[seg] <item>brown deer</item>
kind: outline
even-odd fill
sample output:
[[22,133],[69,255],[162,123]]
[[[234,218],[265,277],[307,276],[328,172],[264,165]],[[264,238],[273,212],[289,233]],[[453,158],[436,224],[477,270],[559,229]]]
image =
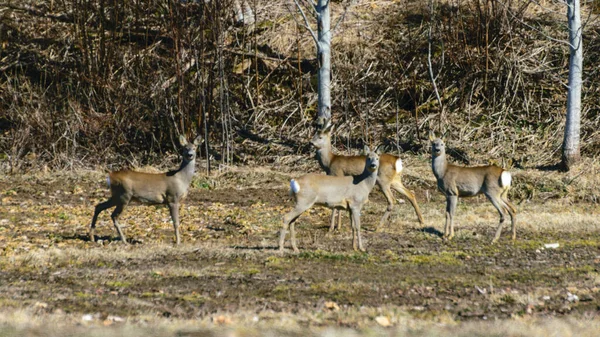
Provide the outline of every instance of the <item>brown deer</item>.
[[352,176],[333,176],[318,174],[308,174],[290,181],[291,193],[295,199],[295,208],[284,216],[282,229],[280,235],[279,250],[283,252],[286,233],[290,229],[291,242],[294,252],[298,251],[295,235],[294,223],[299,216],[314,205],[320,205],[335,209],[348,209],[351,217],[353,240],[353,249],[364,251],[360,231],[360,213],[363,206],[368,200],[368,195],[376,183],[379,164],[379,154],[365,147],[366,159],[363,163],[363,169],[359,174]]
[[432,146],[432,169],[437,181],[438,188],[446,197],[446,220],[444,232],[444,238],[449,240],[454,237],[453,221],[459,197],[469,197],[484,194],[497,210],[500,215],[500,222],[491,244],[496,242],[500,237],[506,212],[510,215],[512,224],[512,239],[516,240],[516,210],[514,206],[508,199],[508,192],[511,186],[512,175],[507,171],[497,166],[493,165],[474,167],[465,167],[453,165],[447,162],[444,141],[430,132],[429,136]]
[[182,154],[183,160],[178,170],[157,174],[123,170],[110,173],[107,180],[111,193],[111,198],[105,202],[101,203],[96,206],[89,233],[90,241],[95,241],[94,233],[98,215],[104,210],[116,206],[111,216],[113,222],[122,242],[127,243],[126,238],[119,224],[118,219],[127,205],[133,200],[148,204],[167,204],[173,222],[176,244],[180,244],[179,223],[179,203],[187,194],[195,169],[196,150],[201,141],[200,135],[190,145],[184,136],[180,136],[179,141],[182,148]]
[[[326,119],[320,118],[316,123],[320,126],[310,142],[317,150],[317,158],[322,169],[329,175],[336,176],[353,175],[360,174],[364,167],[367,158],[363,155],[355,156],[349,156],[337,155],[333,153],[331,142],[332,125],[330,119]],[[395,200],[391,190],[395,190],[404,196],[409,200],[413,207],[420,223],[424,224],[423,217],[416,200],[414,193],[403,185],[401,179],[403,167],[402,161],[399,157],[389,154],[380,154],[380,166],[377,177],[377,182],[388,203],[387,209],[380,221],[378,228],[380,228],[387,220],[392,211]],[[330,231],[335,230],[335,215],[336,211],[334,208],[330,223]],[[338,227],[340,226],[341,212],[338,216]]]

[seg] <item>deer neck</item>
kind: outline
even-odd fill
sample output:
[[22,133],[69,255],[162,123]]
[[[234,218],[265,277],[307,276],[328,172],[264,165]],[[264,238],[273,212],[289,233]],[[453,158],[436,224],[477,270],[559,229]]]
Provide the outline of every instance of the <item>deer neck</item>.
[[331,164],[335,156],[332,151],[331,143],[329,143],[329,144],[320,149],[317,150],[317,159],[322,169],[329,173],[329,170],[331,166]]
[[376,183],[378,170],[377,169],[372,172],[365,168],[365,169],[361,175],[355,176],[354,177],[354,184],[358,184],[363,183],[369,187],[370,188],[372,188],[375,184]]
[[447,169],[448,164],[447,163],[445,152],[442,152],[440,155],[436,156],[432,155],[432,170],[436,178],[436,179],[440,179],[444,176]]
[[195,171],[195,157],[193,160],[189,161],[183,160],[181,165],[179,169],[175,172],[175,176],[177,177],[189,185],[194,175]]

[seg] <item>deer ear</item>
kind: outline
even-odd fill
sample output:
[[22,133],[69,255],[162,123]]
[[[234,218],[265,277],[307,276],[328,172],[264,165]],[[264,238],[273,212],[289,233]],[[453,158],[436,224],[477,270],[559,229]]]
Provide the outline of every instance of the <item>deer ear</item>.
[[378,145],[375,149],[375,153],[378,155],[380,155],[382,151],[382,144]]
[[179,141],[181,146],[186,146],[188,143],[186,137],[184,135],[180,135],[179,137]]
[[333,124],[332,124],[330,119],[326,119],[324,122],[321,132],[322,133],[331,133],[333,129]]
[[364,155],[368,155],[371,151],[368,145],[364,145],[363,152]]
[[198,146],[202,143],[202,139],[200,135],[198,135],[194,140],[193,142],[194,146]]
[[436,137],[435,136],[434,132],[430,130],[429,133],[429,140],[431,141],[435,140]]

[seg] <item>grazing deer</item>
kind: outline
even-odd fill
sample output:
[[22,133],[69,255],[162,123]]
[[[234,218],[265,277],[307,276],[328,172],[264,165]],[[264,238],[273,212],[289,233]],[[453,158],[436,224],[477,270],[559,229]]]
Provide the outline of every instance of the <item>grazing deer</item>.
[[512,178],[510,173],[497,166],[493,165],[474,167],[464,167],[452,165],[447,162],[444,141],[430,132],[429,137],[432,144],[432,169],[437,181],[438,188],[446,197],[446,220],[444,232],[444,238],[449,240],[453,238],[454,234],[453,220],[457,205],[458,197],[470,197],[483,193],[498,211],[500,215],[500,222],[492,242],[495,243],[500,237],[506,212],[510,215],[512,224],[512,239],[516,240],[516,210],[514,206],[508,199],[508,192],[510,188]]
[[[321,126],[312,138],[311,143],[317,150],[317,158],[320,165],[328,175],[336,176],[353,175],[360,174],[364,168],[366,156],[349,156],[337,155],[332,152],[331,137],[331,133],[333,128],[330,119],[318,119],[317,124]],[[401,181],[402,171],[403,170],[402,161],[399,157],[389,154],[380,154],[380,166],[377,177],[377,182],[388,203],[387,209],[380,221],[378,228],[380,228],[387,220],[392,211],[395,200],[391,190],[395,190],[404,196],[409,200],[413,207],[420,223],[424,223],[423,217],[416,200],[414,193],[405,187]],[[330,223],[330,231],[335,230],[335,215],[336,211],[334,208]],[[340,226],[341,218],[341,212],[338,217],[338,227]]]
[[122,242],[127,243],[126,238],[118,222],[119,217],[127,205],[133,200],[149,204],[168,204],[174,228],[176,244],[180,244],[179,223],[179,203],[187,194],[195,169],[196,150],[201,141],[200,135],[190,145],[184,136],[180,136],[179,141],[182,148],[182,154],[183,160],[178,170],[158,174],[138,172],[127,170],[116,171],[109,174],[107,180],[111,193],[111,198],[105,202],[101,203],[96,206],[89,233],[91,241],[95,241],[94,233],[98,215],[104,210],[116,206],[111,217]]
[[366,159],[363,163],[363,171],[355,176],[333,176],[318,174],[308,174],[290,181],[291,194],[295,197],[295,208],[284,216],[282,229],[280,235],[279,250],[283,252],[286,233],[289,227],[293,250],[297,252],[294,223],[299,216],[314,205],[320,205],[335,209],[348,209],[351,216],[353,239],[353,249],[364,251],[360,231],[360,213],[363,206],[368,200],[368,195],[376,183],[379,164],[379,154],[365,147]]

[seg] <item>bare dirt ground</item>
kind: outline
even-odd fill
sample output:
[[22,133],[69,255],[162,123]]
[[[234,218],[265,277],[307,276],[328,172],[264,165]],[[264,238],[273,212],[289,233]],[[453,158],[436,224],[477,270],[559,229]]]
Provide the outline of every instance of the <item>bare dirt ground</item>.
[[[219,335],[221,331],[239,332],[241,326],[248,335],[318,335],[332,328],[340,334],[394,331],[420,335],[469,335],[477,329],[482,335],[511,333],[518,326],[516,335],[540,335],[561,329],[577,335],[596,332],[600,301],[600,207],[595,203],[557,197],[514,200],[518,203],[519,219],[516,242],[509,240],[508,225],[498,245],[489,245],[497,224],[498,215],[484,197],[461,201],[458,211],[457,237],[451,243],[440,240],[444,219],[444,202],[430,180],[406,179],[409,186],[415,190],[427,224],[421,227],[409,202],[397,205],[388,225],[380,231],[373,230],[386,206],[380,192],[375,190],[363,213],[363,235],[368,253],[352,252],[348,217],[340,231],[328,234],[329,211],[318,207],[304,214],[297,223],[300,254],[291,253],[279,254],[275,249],[282,216],[293,206],[287,190],[288,175],[267,171],[242,170],[221,175],[196,179],[181,212],[183,245],[175,247],[168,209],[158,206],[131,206],[121,218],[132,245],[121,244],[110,220],[110,211],[101,214],[97,231],[100,241],[91,243],[86,235],[95,204],[108,197],[102,172],[75,172],[16,176],[0,178],[0,332],[32,335],[55,324],[88,335],[92,326],[96,334],[146,335],[150,333],[184,336]],[[546,244],[555,244],[559,247],[547,249]]]

